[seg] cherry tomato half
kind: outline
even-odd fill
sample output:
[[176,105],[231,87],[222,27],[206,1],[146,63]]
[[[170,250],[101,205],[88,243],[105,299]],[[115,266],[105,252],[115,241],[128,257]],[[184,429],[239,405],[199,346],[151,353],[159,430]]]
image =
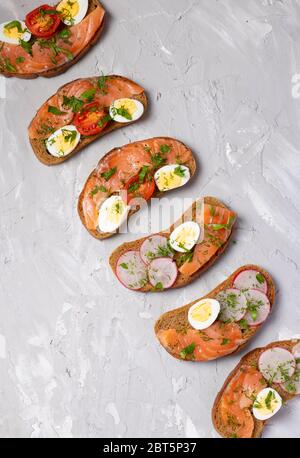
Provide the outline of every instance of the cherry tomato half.
[[92,102],[84,107],[82,111],[76,114],[73,122],[79,132],[83,135],[87,136],[91,135],[95,135],[101,132],[105,127],[109,121],[109,118],[105,108],[100,106],[98,102]]
[[45,4],[35,9],[26,15],[25,22],[27,27],[31,33],[35,36],[39,37],[48,38],[52,36],[56,31],[59,26],[61,21],[58,13],[54,7]]
[[125,185],[125,188],[127,192],[127,203],[129,203],[133,198],[140,197],[146,200],[149,200],[153,194],[155,190],[155,182],[153,177],[149,178],[143,182],[141,184],[139,174],[137,174],[129,179]]

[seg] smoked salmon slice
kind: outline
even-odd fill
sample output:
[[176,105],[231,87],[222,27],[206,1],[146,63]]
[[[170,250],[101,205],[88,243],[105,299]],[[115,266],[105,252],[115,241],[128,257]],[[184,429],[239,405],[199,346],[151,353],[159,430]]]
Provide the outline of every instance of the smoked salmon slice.
[[179,270],[182,274],[189,276],[193,275],[196,272],[211,259],[224,244],[230,236],[232,226],[235,220],[236,214],[224,207],[216,206],[205,203],[204,205],[202,226],[204,230],[204,236],[202,241],[195,246],[192,259],[184,263]]
[[21,46],[1,42],[0,61],[0,71],[6,74],[9,72],[13,74],[24,75],[34,75],[43,73],[61,66],[75,59],[86,48],[96,35],[102,24],[105,12],[103,8],[99,5],[94,9],[79,23],[68,28],[70,35],[67,40],[60,37],[59,33],[49,39],[38,39],[33,43],[30,54]]

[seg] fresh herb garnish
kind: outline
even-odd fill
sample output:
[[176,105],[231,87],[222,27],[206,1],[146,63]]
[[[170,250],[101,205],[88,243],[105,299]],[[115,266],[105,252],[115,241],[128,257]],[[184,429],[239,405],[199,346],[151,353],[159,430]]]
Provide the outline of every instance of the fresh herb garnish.
[[263,275],[260,273],[259,272],[256,276],[257,281],[261,284],[264,283],[265,280]]
[[64,95],[63,98],[63,105],[71,109],[72,109],[73,112],[76,113],[80,111],[84,103],[83,101],[79,99],[74,96],[70,97],[70,98]]
[[12,65],[9,59],[10,58],[5,58],[4,61],[5,67],[7,71],[12,72],[16,72],[16,69],[13,64]]
[[223,338],[222,343],[221,341],[221,345],[225,345],[229,343],[231,341],[227,338]]
[[96,94],[96,89],[94,88],[92,88],[87,90],[81,94],[80,98],[89,102],[91,102],[94,98],[95,92]]
[[49,112],[56,115],[62,115],[66,113],[62,111],[58,108],[54,106],[49,105],[48,108],[48,112]]
[[161,153],[168,153],[170,151],[171,147],[168,145],[164,144],[160,146],[160,149]]
[[210,206],[210,214],[211,216],[215,216],[216,212],[216,210],[215,206]]
[[27,42],[21,39],[20,38],[19,43],[21,46],[28,54],[32,56],[32,44],[31,42]]
[[195,348],[195,343],[191,343],[191,344],[182,349],[180,353],[180,357],[183,359],[186,359],[188,355],[193,355]]
[[159,283],[156,283],[155,288],[157,290],[163,290],[163,284],[161,282],[157,282]]
[[174,169],[174,174],[175,174],[180,177],[185,177],[185,171],[180,165],[178,166]]
[[128,191],[128,192],[133,193],[137,191],[140,187],[140,183],[136,182],[132,183],[130,186],[129,184]]
[[120,266],[125,269],[128,270],[128,264],[124,263],[121,263]]
[[20,56],[18,57],[17,57],[15,61],[16,61],[17,64],[21,63],[25,61],[25,58],[21,56]]
[[113,117],[117,115],[121,116],[128,120],[132,120],[132,117],[128,110],[123,106],[122,106],[119,108],[117,108],[113,106],[111,109],[111,110]]
[[108,77],[102,74],[98,79],[98,87],[102,95],[108,94],[107,93],[107,89],[106,82]]
[[62,133],[64,138],[64,141],[67,142],[73,143],[75,140],[77,135],[77,131],[75,130],[62,129]]
[[165,163],[166,161],[166,159],[162,157],[160,153],[155,153],[157,154],[151,155],[151,160],[155,168],[159,167]]
[[242,319],[237,323],[239,324],[241,329],[244,330],[248,330],[249,326],[248,321],[246,319]]
[[139,173],[139,180],[142,184],[143,183],[145,179],[149,169],[149,166],[143,166],[140,172]]
[[117,169],[118,168],[114,167],[109,170],[105,172],[103,172],[101,173],[101,177],[102,177],[107,181],[116,173]]
[[91,190],[90,195],[91,197],[98,193],[99,191],[103,192],[107,192],[107,188],[106,188],[102,185],[99,186],[97,185]]
[[17,28],[18,32],[21,33],[25,31],[22,29],[22,25],[19,21],[15,20],[12,21],[8,23],[4,26],[5,29],[10,30],[16,28]]
[[111,120],[111,118],[109,114],[107,114],[98,121],[98,125],[99,127],[103,127],[103,125]]
[[179,256],[176,260],[176,262],[179,267],[185,263],[186,262],[192,262],[193,258],[193,251],[189,251]]
[[58,35],[59,35],[60,38],[64,39],[64,40],[69,38],[71,35],[71,30],[70,32],[69,28],[65,28],[61,30]]
[[265,404],[268,410],[271,410],[271,403],[274,398],[275,400],[275,397],[274,392],[270,390],[267,395],[265,399]]
[[174,253],[174,252],[171,246],[167,244],[168,245],[164,246],[159,245],[157,248],[157,253],[159,256],[160,257],[168,257],[172,254]]

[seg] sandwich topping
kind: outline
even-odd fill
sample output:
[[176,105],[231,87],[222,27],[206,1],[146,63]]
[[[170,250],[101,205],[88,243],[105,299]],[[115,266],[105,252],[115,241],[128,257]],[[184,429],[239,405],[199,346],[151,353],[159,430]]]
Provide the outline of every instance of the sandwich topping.
[[88,12],[89,0],[62,0],[56,7],[44,4],[27,13],[25,21],[14,19],[0,25],[0,72],[23,74],[36,74],[44,72],[65,64],[75,59],[92,40],[101,26],[105,12],[103,8],[99,6]]

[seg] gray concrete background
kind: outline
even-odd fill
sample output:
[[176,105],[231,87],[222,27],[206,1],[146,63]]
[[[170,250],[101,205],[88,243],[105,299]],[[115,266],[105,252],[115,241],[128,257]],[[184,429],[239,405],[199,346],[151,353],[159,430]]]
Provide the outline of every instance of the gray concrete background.
[[[216,437],[210,417],[212,403],[226,376],[246,351],[274,340],[300,334],[299,292],[300,212],[299,188],[300,102],[296,86],[292,97],[292,77],[300,71],[300,1],[296,0],[138,0],[103,0],[108,12],[106,29],[98,45],[82,60],[64,75],[47,80],[1,80],[0,119],[1,150],[0,307],[0,436],[8,437]],[[125,290],[114,278],[107,265],[110,252],[123,241],[136,238],[134,234],[123,234],[101,243],[90,236],[81,224],[76,211],[77,198],[87,176],[103,154],[114,146],[157,135],[175,136],[189,145],[198,157],[199,173],[190,185],[173,193],[173,197],[196,197],[210,194],[221,198],[240,214],[234,243],[216,264],[196,282],[182,290],[143,295]],[[158,344],[153,333],[153,325],[159,314],[205,294],[239,266],[249,262],[261,264],[274,276],[278,289],[275,311],[260,333],[241,354],[205,364],[183,363],[171,358]],[[61,85],[76,78],[102,72],[128,76],[144,86],[152,105],[145,120],[103,138],[61,166],[48,168],[37,161],[28,143],[26,128],[39,105]],[[300,403],[296,398],[271,420],[264,433],[265,437],[299,437]],[[41,2],[1,0],[0,21],[19,18]]]

